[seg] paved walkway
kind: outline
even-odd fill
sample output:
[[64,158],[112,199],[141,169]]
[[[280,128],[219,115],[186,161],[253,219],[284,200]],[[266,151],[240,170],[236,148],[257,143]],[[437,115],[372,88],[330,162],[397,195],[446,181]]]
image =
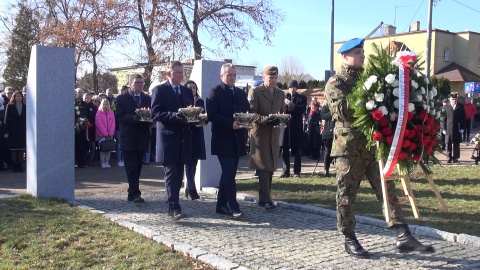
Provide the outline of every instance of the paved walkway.
[[[359,240],[371,254],[371,259],[365,260],[356,259],[346,254],[343,249],[343,238],[336,230],[336,220],[334,211],[316,207],[279,202],[279,207],[274,211],[268,212],[256,205],[250,196],[239,193],[241,208],[245,215],[241,220],[235,220],[215,213],[215,195],[212,190],[200,191],[202,199],[198,201],[189,201],[182,196],[181,205],[188,218],[174,223],[165,212],[164,197],[163,168],[153,163],[144,167],[141,184],[146,204],[137,205],[126,201],[126,191],[127,187],[123,168],[115,166],[109,169],[101,169],[97,166],[84,169],[76,169],[76,203],[81,207],[85,207],[101,213],[119,224],[135,231],[220,269],[371,269],[397,269],[402,268],[425,269],[445,269],[449,268],[480,269],[480,238],[466,235],[448,233],[425,227],[411,226],[412,231],[425,243],[434,245],[437,250],[435,254],[396,254],[394,248],[394,233],[385,228],[384,221],[365,217],[358,217],[357,230]],[[0,172],[0,195],[25,194],[25,173]],[[461,164],[475,166],[470,158],[473,147],[462,144]],[[253,177],[253,172],[246,167],[246,159],[242,158],[238,177]],[[303,171],[311,173],[317,161],[304,159]],[[317,172],[322,172],[323,168],[320,163]],[[445,161],[445,155],[439,155],[440,160]]]

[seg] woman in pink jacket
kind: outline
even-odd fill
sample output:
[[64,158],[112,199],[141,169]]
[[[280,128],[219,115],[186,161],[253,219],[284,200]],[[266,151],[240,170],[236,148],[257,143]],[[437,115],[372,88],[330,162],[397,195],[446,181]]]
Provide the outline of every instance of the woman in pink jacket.
[[[115,118],[114,113],[111,109],[108,99],[103,99],[100,105],[95,118],[96,134],[96,138],[99,142],[106,139],[112,139],[114,135],[115,131]],[[110,158],[111,152],[109,151],[100,151],[100,160],[102,168],[107,168],[111,167],[108,162]]]

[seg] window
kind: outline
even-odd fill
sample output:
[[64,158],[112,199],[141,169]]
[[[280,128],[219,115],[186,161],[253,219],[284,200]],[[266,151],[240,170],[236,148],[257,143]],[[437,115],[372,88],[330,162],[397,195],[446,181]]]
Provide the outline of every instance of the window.
[[450,60],[450,54],[449,49],[445,49],[444,52],[444,57],[443,61],[445,62],[449,62]]

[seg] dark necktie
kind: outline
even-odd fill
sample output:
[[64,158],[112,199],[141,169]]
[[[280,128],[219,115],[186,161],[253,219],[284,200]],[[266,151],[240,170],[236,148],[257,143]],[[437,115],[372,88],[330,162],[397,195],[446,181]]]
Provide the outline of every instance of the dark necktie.
[[175,92],[177,95],[177,97],[181,105],[183,106],[183,101],[182,97],[181,92],[178,86],[176,86],[175,88],[174,86]]
[[134,95],[134,97],[133,95],[134,101],[137,107],[140,107],[140,96]]
[[230,95],[232,103],[233,104],[235,104],[234,91],[234,89],[232,88],[230,88]]
[[177,87],[174,87],[175,91],[175,92],[177,95],[181,95],[179,89],[178,85]]

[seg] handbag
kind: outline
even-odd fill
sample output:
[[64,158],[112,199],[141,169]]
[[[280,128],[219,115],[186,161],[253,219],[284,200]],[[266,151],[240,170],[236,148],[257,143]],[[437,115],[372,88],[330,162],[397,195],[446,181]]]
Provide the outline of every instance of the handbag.
[[116,150],[116,142],[114,140],[110,139],[103,139],[99,141],[99,145],[100,151],[107,152],[113,151]]

